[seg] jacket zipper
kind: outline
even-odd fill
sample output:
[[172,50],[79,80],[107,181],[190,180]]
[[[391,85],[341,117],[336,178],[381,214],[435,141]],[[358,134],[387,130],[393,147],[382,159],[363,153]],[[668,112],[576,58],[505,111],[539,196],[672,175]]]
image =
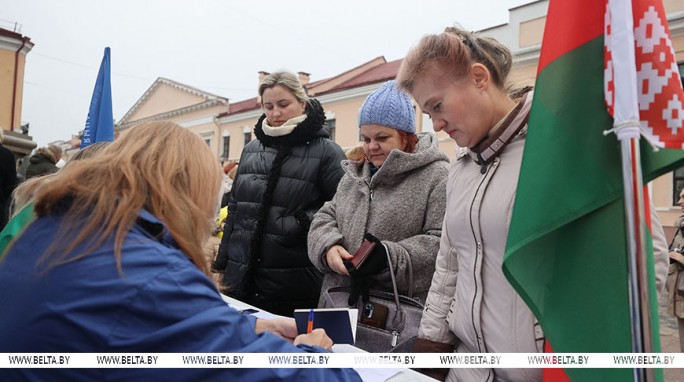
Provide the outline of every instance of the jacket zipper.
[[[483,175],[471,202],[469,210],[469,217],[472,236],[476,243],[477,249],[476,251],[475,264],[477,263],[482,253],[482,245],[475,232],[473,218],[473,212],[475,205],[475,201],[481,190],[492,166],[488,166],[486,171]],[[478,279],[476,269],[476,265],[472,271],[473,272],[474,286],[475,289],[471,305],[471,321],[478,345],[478,351],[482,353],[487,351],[482,349],[481,342],[484,346],[483,337],[476,327],[475,322],[476,317],[474,317],[474,309],[476,302],[476,297],[478,293]]]
[[368,210],[366,216],[366,222],[364,228],[363,236],[365,239],[365,236],[368,232],[368,224],[370,215],[371,205],[373,198],[373,189],[370,184],[369,182],[364,180],[363,183],[365,183],[367,186],[369,190],[369,194],[368,201],[369,202],[368,206]]
[[[475,206],[475,201],[483,186],[496,160],[486,167],[486,171],[480,171],[483,175],[471,203],[469,214],[471,232],[476,243],[477,247],[475,262],[477,264],[478,259],[483,253],[482,243],[478,239],[474,229],[473,218],[473,210]],[[476,337],[479,353],[487,352],[483,336],[477,329],[475,323],[474,310],[478,288],[476,268],[475,266],[473,269],[473,278],[475,281],[474,285],[475,289],[471,306],[471,320]],[[489,369],[486,380],[487,381],[493,380],[495,378],[495,374],[493,374],[494,369]],[[481,347],[485,347],[484,351]]]

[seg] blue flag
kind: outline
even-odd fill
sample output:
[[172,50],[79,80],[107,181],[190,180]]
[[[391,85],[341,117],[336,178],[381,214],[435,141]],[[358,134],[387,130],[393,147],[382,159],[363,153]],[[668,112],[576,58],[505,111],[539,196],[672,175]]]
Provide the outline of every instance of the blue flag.
[[106,47],[95,85],[87,118],[81,141],[81,149],[97,142],[108,141],[114,141],[114,135],[110,71],[110,48]]

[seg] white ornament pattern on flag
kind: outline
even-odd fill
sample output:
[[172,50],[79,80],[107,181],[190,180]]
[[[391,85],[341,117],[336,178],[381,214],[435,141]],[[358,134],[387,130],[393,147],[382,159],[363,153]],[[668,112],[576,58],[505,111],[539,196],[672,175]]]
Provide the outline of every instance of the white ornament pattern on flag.
[[610,11],[608,6],[606,6],[606,10],[604,16],[604,96],[609,115],[614,116],[614,104],[615,100],[614,87],[614,71],[612,53],[610,49],[611,45],[611,38],[612,34],[611,29],[611,24]]
[[[635,48],[638,94],[642,134],[661,147],[683,149],[684,145],[684,96],[681,80],[662,5],[653,0],[637,0],[633,2]],[[615,98],[614,89],[614,75],[609,42],[611,37],[610,14],[606,11],[604,47],[604,81],[605,99],[609,112],[612,116]]]

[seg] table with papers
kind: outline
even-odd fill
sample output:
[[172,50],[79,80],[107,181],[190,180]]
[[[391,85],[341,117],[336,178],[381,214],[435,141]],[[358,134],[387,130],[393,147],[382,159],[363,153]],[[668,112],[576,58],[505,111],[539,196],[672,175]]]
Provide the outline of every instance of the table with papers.
[[[410,369],[392,368],[354,368],[358,373],[364,382],[404,382],[415,381],[419,382],[430,381],[435,381],[434,379]],[[225,295],[221,295],[226,304],[238,311],[251,314],[258,318],[267,319],[278,318],[283,316],[275,315]],[[367,353],[367,352],[352,345],[342,344],[337,344],[332,347],[333,353]]]

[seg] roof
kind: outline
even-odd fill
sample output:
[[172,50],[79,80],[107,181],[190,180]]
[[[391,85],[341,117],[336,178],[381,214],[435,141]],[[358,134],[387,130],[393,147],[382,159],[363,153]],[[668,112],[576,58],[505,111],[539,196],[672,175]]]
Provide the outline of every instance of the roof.
[[26,37],[25,37],[19,33],[14,32],[3,28],[0,28],[0,36],[3,36],[13,38],[19,40],[25,39],[30,42],[30,38]]
[[378,65],[324,92],[317,94],[317,96],[328,94],[340,91],[364,86],[376,83],[388,81],[396,78],[403,59],[399,59],[394,61]]
[[[403,59],[396,60],[391,62],[386,62],[383,56],[379,56],[369,61],[355,67],[335,76],[316,81],[312,81],[305,86],[310,94],[314,97],[363,86],[386,81],[395,78]],[[219,118],[255,110],[261,108],[257,97],[252,98],[229,104],[229,111],[222,113],[217,116]],[[316,89],[322,89],[318,93]]]
[[20,54],[25,55],[33,48],[34,44],[29,37],[24,36],[19,33],[9,30],[0,27],[0,50],[9,51],[13,53],[20,52]]
[[379,56],[371,60],[348,70],[335,76],[322,80],[311,82],[306,85],[307,91],[311,96],[315,97],[322,93],[327,93],[341,84],[349,81],[372,68],[386,63],[384,56]]
[[222,97],[196,88],[191,86],[187,85],[165,78],[159,77],[153,83],[137,101],[118,123],[125,123],[129,117],[133,115],[149,98],[160,85],[167,85],[172,87],[189,93],[198,96],[205,98],[206,101],[211,101],[213,100],[228,104],[228,98]]
[[229,111],[220,114],[216,117],[219,118],[224,117],[230,115],[259,109],[260,105],[258,101],[258,97],[252,97],[252,98],[237,102],[229,104]]

